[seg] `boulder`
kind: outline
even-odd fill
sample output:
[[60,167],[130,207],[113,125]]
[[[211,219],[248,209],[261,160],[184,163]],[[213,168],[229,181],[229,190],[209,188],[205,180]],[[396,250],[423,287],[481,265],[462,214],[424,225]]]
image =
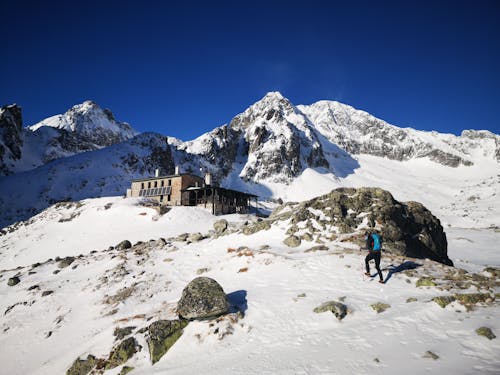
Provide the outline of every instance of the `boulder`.
[[334,301],[328,301],[317,307],[313,310],[316,313],[323,313],[321,312],[331,311],[335,316],[338,320],[342,320],[347,314],[347,306],[340,302]]
[[[367,229],[376,228],[381,234],[383,241],[383,249],[389,253],[415,258],[427,258],[448,265],[453,265],[447,254],[447,242],[446,235],[440,222],[428,209],[418,202],[397,202],[388,191],[378,188],[338,188],[329,193],[301,203],[288,203],[276,208],[268,219],[272,222],[287,222],[288,227],[287,234],[295,234],[298,228],[309,228],[307,224],[315,221],[323,227],[323,231],[319,230],[320,237],[327,239],[331,238],[332,233],[341,234],[353,233],[352,241],[364,248],[363,234]],[[331,220],[318,222],[318,210]],[[316,225],[313,229],[315,236],[318,229]]]
[[489,327],[481,327],[477,329],[476,328],[476,333],[481,336],[483,336],[491,340],[497,337],[496,336]]
[[132,246],[131,242],[127,240],[125,240],[121,242],[115,247],[118,250],[123,250],[131,248]]
[[8,279],[8,286],[13,286],[17,285],[20,281],[20,278],[16,276],[13,277]]
[[154,365],[173,345],[181,336],[183,332],[183,328],[188,324],[188,321],[182,319],[180,320],[160,320],[153,323],[148,327],[148,335],[147,340],[151,361]]
[[288,237],[283,241],[285,245],[286,245],[290,247],[296,247],[300,246],[301,242],[301,239],[298,237],[294,235],[292,235]]
[[106,370],[114,368],[126,362],[138,351],[139,345],[134,337],[130,337],[125,340],[121,342],[115,347],[113,349],[109,355],[105,368]]
[[228,227],[228,223],[227,220],[223,219],[216,221],[213,225],[214,228],[217,235],[219,235],[223,233]]
[[184,289],[182,293],[181,298],[178,303],[178,312],[179,316],[185,319],[205,319],[219,316],[229,311],[230,305],[227,297],[222,287],[213,279],[206,277],[198,277],[191,281]]

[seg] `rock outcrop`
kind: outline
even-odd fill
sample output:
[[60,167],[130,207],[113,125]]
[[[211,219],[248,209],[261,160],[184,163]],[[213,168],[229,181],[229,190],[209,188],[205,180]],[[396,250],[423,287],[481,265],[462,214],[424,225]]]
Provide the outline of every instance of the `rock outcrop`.
[[222,287],[213,279],[206,277],[198,277],[191,281],[184,289],[180,300],[178,303],[178,313],[181,318],[188,319],[204,319],[216,317],[229,311],[230,305],[227,297]]
[[377,229],[383,237],[383,249],[390,253],[417,258],[428,258],[449,265],[453,265],[447,254],[447,242],[446,235],[440,222],[431,212],[418,202],[410,202],[402,203],[395,200],[389,192],[379,188],[338,188],[327,194],[301,203],[288,203],[277,208],[270,217],[270,221],[288,221],[289,228],[287,233],[300,238],[308,237],[312,235],[330,240],[340,235],[348,236],[348,240],[363,246],[364,231]]

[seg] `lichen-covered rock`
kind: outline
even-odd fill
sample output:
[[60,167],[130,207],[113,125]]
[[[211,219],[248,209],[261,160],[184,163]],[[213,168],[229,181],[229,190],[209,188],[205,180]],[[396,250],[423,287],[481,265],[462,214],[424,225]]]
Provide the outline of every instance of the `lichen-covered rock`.
[[123,250],[131,248],[132,246],[131,242],[127,240],[125,240],[121,242],[115,247],[118,250]]
[[456,300],[456,298],[452,296],[440,296],[432,298],[432,302],[433,301],[439,305],[440,307],[445,308],[447,305]]
[[477,329],[476,328],[476,333],[481,336],[483,336],[491,340],[497,337],[494,335],[491,329],[487,327],[481,327]]
[[301,242],[301,239],[298,237],[294,235],[292,235],[288,237],[282,242],[286,245],[290,247],[296,247],[300,246]]
[[20,281],[20,278],[16,276],[13,277],[8,279],[7,285],[9,286],[13,286],[17,285]]
[[125,363],[137,352],[140,347],[134,337],[129,337],[115,346],[109,355],[105,368],[106,370],[114,368],[120,365]]
[[406,302],[407,303],[417,302],[418,301],[417,298],[413,297],[411,297],[407,299]]
[[154,365],[173,345],[182,335],[184,327],[188,324],[187,320],[182,319],[180,320],[160,320],[153,323],[148,327],[148,334],[147,341],[151,360]]
[[123,339],[127,336],[131,334],[136,327],[134,326],[128,326],[130,327],[126,327],[122,328],[116,327],[113,333],[114,337],[115,335],[115,340],[121,340]]
[[132,371],[134,368],[135,367],[124,366],[121,370],[119,374],[120,375],[125,375]]
[[480,303],[491,303],[495,298],[495,297],[487,293],[469,293],[467,294],[455,294],[454,296],[458,301],[460,303],[463,305],[467,306],[471,306]]
[[347,306],[340,302],[334,301],[328,301],[313,309],[315,310],[312,310],[316,313],[320,313],[328,311],[330,311],[336,316],[338,320],[342,320],[347,314]]
[[86,359],[82,359],[78,358],[74,361],[71,367],[66,371],[66,375],[85,375],[89,374],[91,370],[96,366],[97,360],[94,356],[89,354]]
[[223,219],[216,221],[213,225],[214,228],[217,235],[219,235],[223,233],[228,227],[228,223],[227,220]]
[[428,287],[437,286],[437,284],[435,282],[433,277],[425,276],[423,277],[421,277],[418,281],[417,279],[416,286],[419,287]]
[[391,307],[389,304],[381,303],[382,302],[377,302],[377,303],[370,305],[374,311],[375,311],[378,313],[384,312],[386,310]]
[[198,277],[191,281],[183,290],[181,298],[178,303],[178,312],[179,316],[185,319],[205,319],[218,316],[228,312],[230,305],[227,297],[222,287],[213,279],[206,277]]

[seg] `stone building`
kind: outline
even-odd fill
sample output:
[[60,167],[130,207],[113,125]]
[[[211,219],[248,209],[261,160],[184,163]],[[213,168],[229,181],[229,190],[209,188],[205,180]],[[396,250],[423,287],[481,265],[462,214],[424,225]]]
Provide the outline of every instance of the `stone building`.
[[204,178],[190,173],[180,173],[177,166],[173,175],[160,176],[159,170],[155,170],[155,176],[153,177],[132,180],[131,188],[127,190],[127,197],[144,197],[155,201],[161,206],[194,206],[203,207],[210,210],[215,215],[235,213],[245,213],[249,212],[250,204],[251,199],[257,201],[257,196],[255,195],[216,186],[212,184],[211,174],[207,173]]

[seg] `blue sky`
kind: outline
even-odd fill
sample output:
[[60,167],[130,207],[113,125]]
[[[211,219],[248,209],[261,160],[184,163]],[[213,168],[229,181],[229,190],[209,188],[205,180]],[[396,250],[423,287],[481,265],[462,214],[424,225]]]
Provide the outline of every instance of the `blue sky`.
[[395,125],[458,134],[464,129],[487,129],[500,134],[500,121],[496,111],[500,106],[500,1],[306,1],[193,1],[176,3],[168,1],[6,1],[0,0],[0,34],[4,43],[0,67],[0,104],[18,103],[23,107],[24,123],[30,125],[46,117],[64,112],[73,105],[91,99],[114,112],[117,119],[129,122],[139,131],[154,131],[188,140],[227,122],[270,91],[279,91],[295,104],[309,104],[322,99],[336,100],[366,111]]

